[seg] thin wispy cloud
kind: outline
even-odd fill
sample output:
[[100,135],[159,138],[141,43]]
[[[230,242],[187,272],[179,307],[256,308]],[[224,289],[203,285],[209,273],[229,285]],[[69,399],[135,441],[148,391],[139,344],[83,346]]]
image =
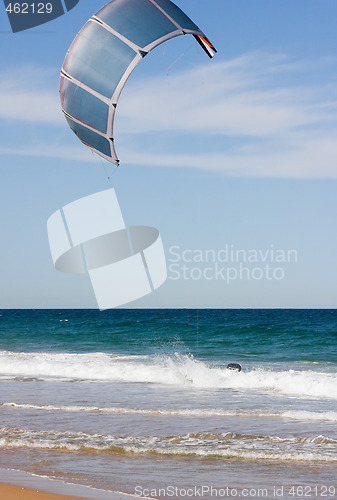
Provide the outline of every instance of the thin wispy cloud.
[[52,158],[70,161],[93,162],[97,163],[98,156],[85,147],[80,144],[78,146],[65,146],[61,144],[42,144],[32,146],[28,145],[25,148],[0,146],[0,155],[18,156],[42,158]]
[[243,147],[239,150],[232,153],[186,154],[168,154],[147,153],[126,149],[122,152],[126,162],[131,164],[149,166],[160,166],[174,168],[187,168],[211,171],[234,177],[262,177],[290,179],[337,179],[337,145],[335,137],[330,136],[326,138],[312,138],[312,140],[299,140],[293,143],[289,142],[286,146],[282,144],[275,144],[273,148]]
[[[313,124],[318,125],[335,119],[337,108],[337,92],[332,103],[328,96],[332,91],[328,85],[315,86],[310,80],[298,85],[297,80],[304,65],[300,62],[298,67],[281,56],[269,56],[254,53],[226,62],[213,61],[209,65],[167,78],[151,78],[129,83],[125,90],[117,115],[120,133],[174,132],[187,133],[195,132],[231,136],[265,137]],[[280,84],[287,77],[287,84]]]
[[[167,76],[131,78],[122,92],[115,119],[115,140],[117,151],[122,163],[180,168],[197,168],[233,176],[297,178],[337,178],[337,92],[329,75],[336,74],[336,60],[294,61],[281,54],[249,53],[227,61],[213,60],[210,64]],[[25,77],[25,84],[17,77],[3,75],[0,79],[0,126],[9,120],[31,121],[42,126],[45,132],[46,124],[53,127],[54,138],[59,133],[59,142],[65,141],[63,147],[55,147],[43,143],[44,134],[41,134],[41,145],[24,145],[23,154],[61,158],[71,161],[91,161],[92,155],[83,154],[84,147],[79,141],[77,147],[60,111],[57,88],[58,75],[42,70],[36,84],[36,68],[25,68],[22,72]],[[16,147],[0,143],[1,154],[20,154]]]
[[[315,72],[336,68],[336,61],[318,61],[316,66],[307,61],[293,62],[284,56],[253,53],[225,62],[213,62],[205,68],[200,68],[165,79],[154,78],[130,84],[118,110],[116,123],[123,143],[123,149],[120,153],[128,163],[204,169],[220,172],[233,176],[254,176],[292,178],[337,178],[337,91],[328,78],[323,82],[316,79]],[[155,138],[148,151],[144,150],[143,142],[149,133]],[[118,148],[118,132],[115,144]],[[204,82],[200,77],[205,72]],[[146,147],[149,148],[149,141],[145,141]],[[174,145],[177,137],[179,146]]]
[[63,122],[62,114],[60,110],[59,99],[57,90],[58,72],[31,66],[26,66],[1,72],[0,81],[0,120],[8,122],[27,122],[40,124],[61,125]]

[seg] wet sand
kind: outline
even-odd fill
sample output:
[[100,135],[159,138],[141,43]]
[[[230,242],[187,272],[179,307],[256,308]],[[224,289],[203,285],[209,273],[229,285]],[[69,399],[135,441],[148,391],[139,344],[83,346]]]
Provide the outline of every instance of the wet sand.
[[101,490],[79,485],[64,483],[64,482],[19,471],[13,470],[8,470],[0,468],[0,500],[134,500],[136,496],[118,492]]

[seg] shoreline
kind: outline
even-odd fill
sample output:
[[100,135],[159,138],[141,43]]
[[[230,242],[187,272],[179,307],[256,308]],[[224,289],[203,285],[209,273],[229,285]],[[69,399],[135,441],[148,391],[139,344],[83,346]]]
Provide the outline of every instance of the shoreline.
[[134,500],[137,496],[120,492],[96,489],[86,486],[69,483],[47,477],[11,469],[6,469],[0,468],[0,499],[13,500]]

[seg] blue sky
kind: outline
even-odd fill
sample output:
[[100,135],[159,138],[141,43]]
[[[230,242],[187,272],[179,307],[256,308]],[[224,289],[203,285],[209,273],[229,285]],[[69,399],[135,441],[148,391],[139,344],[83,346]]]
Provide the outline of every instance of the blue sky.
[[[169,279],[156,292],[129,305],[140,307],[336,307],[337,254],[336,218],[337,210],[337,41],[335,25],[337,6],[335,0],[207,0],[177,0],[177,4],[201,27],[219,52],[211,62],[190,36],[178,37],[155,49],[134,71],[122,93],[115,122],[116,149],[122,164],[118,170],[94,155],[72,134],[61,113],[58,94],[59,72],[66,52],[79,29],[104,4],[97,0],[80,0],[79,4],[67,14],[43,26],[15,34],[11,32],[4,6],[0,4],[0,166],[1,172],[0,195],[0,307],[96,307],[88,276],[58,273],[53,267],[49,251],[46,224],[48,216],[67,203],[109,187],[115,188],[125,220],[132,225],[153,225],[161,231],[169,268]],[[235,262],[219,262],[218,256],[231,248],[240,252]],[[272,261],[272,250],[284,254],[283,262]],[[296,250],[297,261],[287,259],[288,250]],[[206,249],[216,254],[215,262],[206,257]],[[257,257],[250,262],[242,261],[255,253]]]

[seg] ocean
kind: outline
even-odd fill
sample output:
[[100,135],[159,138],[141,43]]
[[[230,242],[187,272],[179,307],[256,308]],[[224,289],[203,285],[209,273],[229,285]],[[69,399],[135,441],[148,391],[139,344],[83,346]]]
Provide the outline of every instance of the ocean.
[[[120,309],[101,312],[94,310],[0,310],[0,468],[17,470],[109,491],[120,491],[150,498],[284,498],[337,498],[337,310],[135,310]],[[226,369],[227,363],[240,363],[242,372]]]

